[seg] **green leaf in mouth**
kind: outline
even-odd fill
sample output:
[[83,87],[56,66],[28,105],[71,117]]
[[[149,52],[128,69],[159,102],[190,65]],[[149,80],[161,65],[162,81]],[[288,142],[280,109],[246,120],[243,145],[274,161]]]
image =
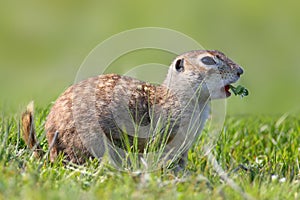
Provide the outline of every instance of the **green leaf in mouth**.
[[235,95],[240,95],[238,96],[244,97],[249,95],[249,91],[244,87],[240,85],[239,85],[236,87],[235,87],[231,85],[229,85],[230,88]]

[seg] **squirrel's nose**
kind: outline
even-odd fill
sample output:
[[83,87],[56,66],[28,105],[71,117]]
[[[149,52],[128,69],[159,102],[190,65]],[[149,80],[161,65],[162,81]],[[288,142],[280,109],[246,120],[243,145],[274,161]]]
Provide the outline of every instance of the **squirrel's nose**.
[[240,67],[238,67],[237,72],[238,77],[239,76],[243,74],[244,72],[242,68]]

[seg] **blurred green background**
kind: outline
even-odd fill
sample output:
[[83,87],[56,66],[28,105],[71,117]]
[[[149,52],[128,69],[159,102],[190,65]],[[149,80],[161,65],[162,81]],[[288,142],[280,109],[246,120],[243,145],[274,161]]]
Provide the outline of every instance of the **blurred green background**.
[[[48,1],[29,0],[25,1],[0,0],[0,103],[2,111],[19,112],[30,100],[34,100],[38,106],[45,106],[56,99],[60,93],[73,83],[76,73],[87,54],[98,44],[113,35],[132,28],[152,26],[168,28],[179,31],[193,38],[207,49],[217,49],[222,51],[238,63],[244,67],[245,73],[242,77],[240,83],[247,87],[251,95],[243,99],[236,97],[228,98],[228,114],[277,114],[286,112],[297,108],[300,101],[300,61],[299,57],[300,47],[300,2],[293,0],[280,1],[270,0],[253,0],[249,1],[231,0],[224,0],[160,1],[156,0],[148,1],[60,1],[56,0]],[[122,69],[148,62],[156,62],[167,64],[171,62],[172,56],[163,52],[150,50],[137,53],[115,63],[122,65]]]

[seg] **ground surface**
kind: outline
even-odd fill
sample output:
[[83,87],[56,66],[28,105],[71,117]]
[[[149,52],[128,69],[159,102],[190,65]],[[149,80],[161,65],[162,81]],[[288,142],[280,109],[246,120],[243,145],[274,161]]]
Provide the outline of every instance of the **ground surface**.
[[[290,115],[267,117],[269,116],[243,116],[227,117],[223,130],[213,151],[218,162],[237,187],[233,190],[232,185],[223,181],[208,160],[207,156],[203,155],[201,146],[205,143],[207,136],[203,135],[196,146],[190,151],[188,165],[189,175],[176,177],[169,171],[162,172],[158,171],[152,173],[136,174],[118,171],[107,165],[97,165],[96,160],[89,162],[86,166],[63,165],[61,159],[52,164],[45,160],[35,160],[31,153],[19,138],[19,116],[8,117],[3,114],[0,119],[0,199],[128,199],[242,199],[246,197],[256,199],[300,199],[300,168],[299,164],[300,138],[300,118]],[[44,149],[47,150],[48,146],[43,135],[43,125],[49,109],[37,109],[35,118],[37,130]]]

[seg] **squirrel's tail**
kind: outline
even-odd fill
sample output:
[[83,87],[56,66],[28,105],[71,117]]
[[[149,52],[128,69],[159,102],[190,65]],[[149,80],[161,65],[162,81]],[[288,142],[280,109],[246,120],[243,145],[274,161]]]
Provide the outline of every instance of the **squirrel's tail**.
[[34,112],[34,105],[33,101],[29,103],[26,110],[22,115],[21,124],[22,122],[22,130],[23,134],[22,135],[25,142],[29,148],[33,150],[35,157],[39,158],[43,156],[43,152],[42,149],[36,139],[36,135],[34,125],[34,116],[33,118]]

